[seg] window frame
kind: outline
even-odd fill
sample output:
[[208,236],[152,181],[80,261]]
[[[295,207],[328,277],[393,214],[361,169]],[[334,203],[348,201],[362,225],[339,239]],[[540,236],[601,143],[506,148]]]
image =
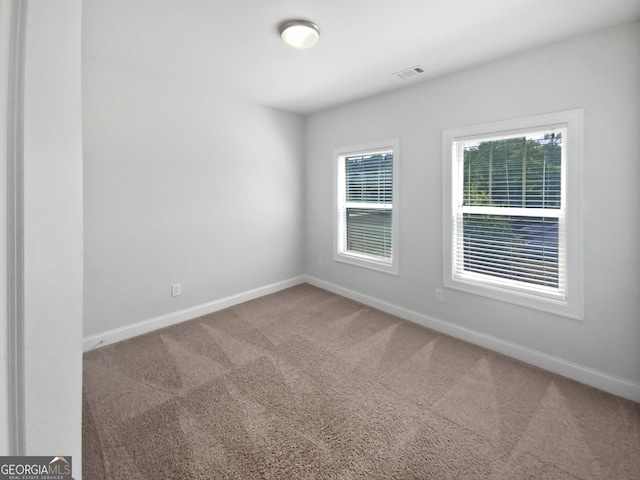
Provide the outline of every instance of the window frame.
[[[336,261],[395,275],[399,275],[399,191],[398,187],[399,179],[400,143],[398,138],[382,140],[333,148],[333,257]],[[346,200],[346,181],[344,169],[344,161],[348,157],[374,154],[391,150],[393,155],[392,166],[392,202],[390,206],[380,207],[369,206],[369,208],[383,208],[392,210],[391,243],[391,257],[388,261],[377,256],[346,250]]]
[[[573,110],[445,130],[442,134],[443,158],[443,286],[450,288],[579,320],[583,320],[583,250],[582,235],[583,229],[582,208],[583,109]],[[459,209],[465,211],[461,203],[462,182],[458,172],[459,159],[456,142],[473,139],[486,141],[518,134],[527,134],[560,127],[565,128],[561,178],[561,206],[559,214],[565,220],[560,222],[558,245],[563,251],[564,264],[559,262],[559,276],[565,290],[562,295],[534,287],[527,287],[520,284],[498,279],[489,275],[475,274],[456,269],[456,218]],[[507,207],[485,207],[487,211],[493,209],[498,214],[513,215],[514,209]]]

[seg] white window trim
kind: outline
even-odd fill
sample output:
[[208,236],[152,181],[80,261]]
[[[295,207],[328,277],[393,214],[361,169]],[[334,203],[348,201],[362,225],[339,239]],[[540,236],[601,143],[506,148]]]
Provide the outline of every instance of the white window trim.
[[[400,157],[399,138],[337,147],[333,149],[333,258],[337,261],[399,276],[399,167]],[[340,186],[345,181],[339,167],[346,157],[375,152],[393,150],[392,181],[392,205],[375,205],[367,204],[366,208],[392,208],[392,252],[391,261],[378,260],[373,256],[344,251],[344,226],[341,222],[341,211],[344,201],[340,198],[342,194]]]
[[[443,130],[443,283],[446,287],[583,321],[584,312],[583,289],[583,247],[582,234],[583,230],[582,209],[583,117],[583,109],[572,110],[473,126]],[[564,243],[566,247],[566,265],[565,269],[566,293],[563,299],[542,293],[528,292],[510,289],[498,284],[492,284],[479,276],[468,275],[464,278],[455,278],[453,235],[454,231],[454,207],[457,201],[453,184],[456,172],[455,146],[454,142],[463,138],[485,136],[489,139],[498,137],[502,134],[510,134],[517,130],[530,131],[557,125],[565,125],[567,129],[565,143],[566,159],[564,164],[562,190],[566,219],[564,227]]]

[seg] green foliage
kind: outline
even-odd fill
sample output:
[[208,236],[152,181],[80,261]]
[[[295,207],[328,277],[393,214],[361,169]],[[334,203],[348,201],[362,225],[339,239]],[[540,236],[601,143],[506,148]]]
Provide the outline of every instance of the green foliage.
[[474,205],[540,208],[560,208],[561,168],[561,150],[562,138],[560,134],[547,134],[540,138],[534,139],[522,137],[483,142],[465,146],[464,153],[464,205]]

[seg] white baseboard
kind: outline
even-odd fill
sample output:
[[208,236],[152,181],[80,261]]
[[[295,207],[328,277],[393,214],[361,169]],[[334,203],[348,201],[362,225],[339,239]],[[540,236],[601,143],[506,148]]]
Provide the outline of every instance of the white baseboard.
[[514,343],[419,313],[340,286],[308,275],[303,277],[307,283],[316,286],[434,330],[522,361],[546,370],[627,399],[640,402],[640,383],[618,377],[557,357]]
[[261,287],[229,296],[210,302],[160,316],[90,336],[83,339],[83,351],[87,351],[146,333],[214,312],[291,287],[304,283],[304,276],[299,276]]

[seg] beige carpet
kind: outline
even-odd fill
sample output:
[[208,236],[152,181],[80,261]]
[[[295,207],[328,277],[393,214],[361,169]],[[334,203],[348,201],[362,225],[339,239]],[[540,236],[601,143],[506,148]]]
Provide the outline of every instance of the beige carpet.
[[84,354],[83,473],[84,480],[193,479],[538,479],[640,479],[640,405],[599,391],[405,321],[309,285],[301,285],[245,304]]

